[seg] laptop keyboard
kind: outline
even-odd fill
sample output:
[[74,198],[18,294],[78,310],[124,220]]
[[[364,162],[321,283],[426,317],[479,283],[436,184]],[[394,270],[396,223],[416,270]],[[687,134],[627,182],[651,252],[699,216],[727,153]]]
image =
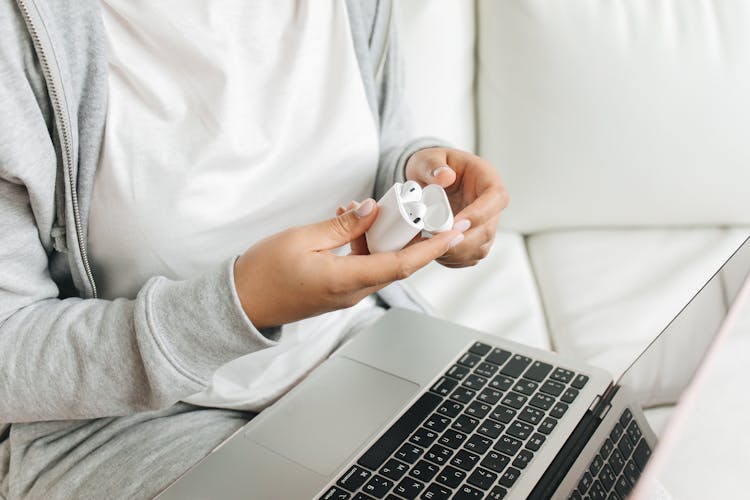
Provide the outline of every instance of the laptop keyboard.
[[452,498],[467,499],[481,498],[502,499],[509,491],[588,381],[586,376],[476,341],[456,363],[393,424],[321,498],[366,500],[375,498],[436,500]]
[[608,437],[579,482],[577,489],[570,495],[569,499],[611,499],[620,500],[625,499],[632,489],[651,455],[651,451],[638,425],[634,419],[630,410],[626,409],[621,416]]

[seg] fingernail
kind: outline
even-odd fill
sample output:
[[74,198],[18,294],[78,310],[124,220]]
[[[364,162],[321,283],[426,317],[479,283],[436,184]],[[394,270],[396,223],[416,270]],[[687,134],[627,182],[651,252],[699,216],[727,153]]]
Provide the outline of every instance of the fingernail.
[[446,166],[442,166],[435,169],[431,172],[431,174],[433,177],[437,177],[443,170],[450,170],[450,167]]
[[460,220],[454,224],[453,229],[459,231],[463,233],[468,230],[471,226],[471,221],[467,219],[464,219]]
[[342,213],[346,211],[347,209],[343,205],[339,205],[337,209],[337,212],[342,212]]
[[449,244],[449,248],[452,248],[459,244],[460,242],[464,240],[464,235],[461,233],[456,236],[451,240]]
[[365,217],[371,214],[375,206],[375,201],[372,199],[368,199],[361,203],[355,210],[355,215],[360,218]]

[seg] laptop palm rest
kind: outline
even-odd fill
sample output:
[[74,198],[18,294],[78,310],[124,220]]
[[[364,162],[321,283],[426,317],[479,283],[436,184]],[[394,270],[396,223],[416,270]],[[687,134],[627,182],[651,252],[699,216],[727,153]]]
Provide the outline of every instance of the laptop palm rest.
[[419,385],[342,356],[334,356],[317,369],[299,386],[285,397],[282,404],[273,406],[263,412],[249,425],[245,434],[247,438],[295,463],[324,476],[333,474],[370,438],[400,411],[419,390]]

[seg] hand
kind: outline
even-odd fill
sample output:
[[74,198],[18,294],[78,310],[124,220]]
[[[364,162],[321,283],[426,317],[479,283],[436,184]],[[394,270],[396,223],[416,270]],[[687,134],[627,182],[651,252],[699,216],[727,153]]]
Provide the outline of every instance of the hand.
[[475,265],[488,254],[495,236],[500,213],[507,205],[509,199],[499,175],[493,166],[482,158],[467,152],[446,148],[427,148],[412,155],[406,164],[405,175],[408,180],[414,180],[423,185],[438,184],[445,188],[454,214],[454,229],[465,233],[465,240],[437,259],[442,265],[455,268]]
[[[462,235],[457,231],[449,231],[396,252],[368,255],[363,235],[377,217],[377,206],[374,200],[369,199],[336,217],[316,224],[288,229],[261,241],[244,252],[237,260],[234,267],[235,285],[244,311],[257,328],[277,326],[330,311],[349,307],[394,281],[403,279],[448,251],[451,244],[460,241]],[[351,242],[354,251],[348,256],[338,256],[329,251]]]

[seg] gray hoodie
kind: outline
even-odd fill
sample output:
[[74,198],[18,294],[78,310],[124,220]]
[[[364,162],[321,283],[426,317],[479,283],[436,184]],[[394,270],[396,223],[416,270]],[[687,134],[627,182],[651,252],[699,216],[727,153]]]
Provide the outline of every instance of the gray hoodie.
[[[207,274],[183,282],[153,276],[133,299],[98,300],[95,279],[88,262],[86,240],[91,191],[105,122],[107,81],[103,28],[97,0],[3,0],[0,4],[0,340],[0,498],[92,496],[144,497],[152,495],[250,417],[239,412],[194,408],[177,401],[205,388],[215,368],[234,358],[273,345],[273,341],[252,327],[239,304],[233,284],[232,259]],[[419,149],[443,144],[431,138],[410,139],[405,123],[397,46],[393,33],[390,1],[347,0],[354,45],[370,106],[380,128],[381,153],[374,196],[379,197],[393,182],[403,179],[403,167],[409,156]],[[392,289],[383,296],[405,298],[404,290]]]

